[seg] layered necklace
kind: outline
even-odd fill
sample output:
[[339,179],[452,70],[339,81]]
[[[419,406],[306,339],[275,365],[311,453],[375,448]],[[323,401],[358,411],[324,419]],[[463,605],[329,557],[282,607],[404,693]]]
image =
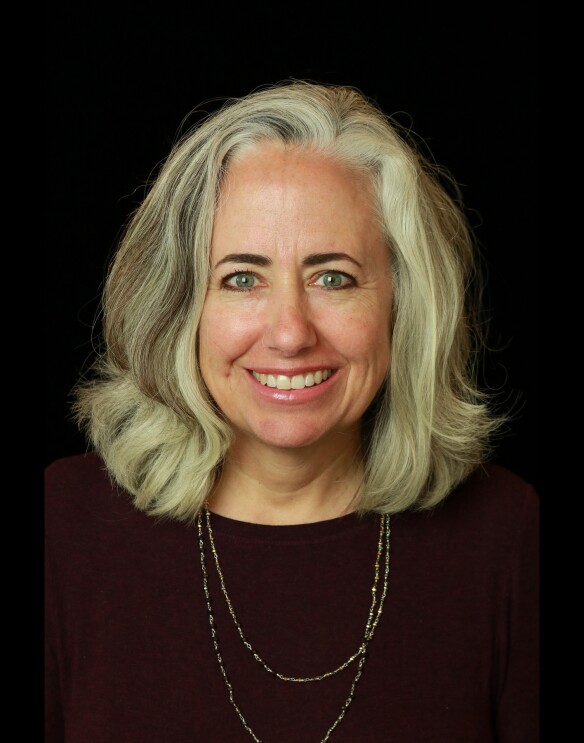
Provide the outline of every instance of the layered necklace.
[[[362,674],[365,661],[367,648],[373,636],[380,619],[388,587],[390,547],[390,514],[380,516],[380,526],[374,570],[374,578],[371,592],[372,598],[361,644],[345,661],[332,670],[324,671],[316,676],[298,677],[276,671],[269,666],[246,638],[229,597],[214,538],[208,507],[206,503],[204,509],[206,530],[210,547],[214,560],[221,588],[230,615],[244,646],[248,649],[252,656],[268,673],[285,682],[302,683],[319,682],[346,669],[352,662],[357,661],[357,669],[351,684],[348,696],[342,706],[340,714],[326,732],[320,743],[326,743],[343,718],[354,697],[356,686]],[[256,743],[262,743],[247,722],[235,699],[232,685],[229,679],[220,650],[217,629],[211,603],[205,554],[203,516],[200,510],[197,521],[200,555],[203,579],[203,587],[208,614],[212,640],[219,667],[227,688],[230,701],[241,721],[245,729]],[[384,563],[382,588],[379,587],[382,561]]]

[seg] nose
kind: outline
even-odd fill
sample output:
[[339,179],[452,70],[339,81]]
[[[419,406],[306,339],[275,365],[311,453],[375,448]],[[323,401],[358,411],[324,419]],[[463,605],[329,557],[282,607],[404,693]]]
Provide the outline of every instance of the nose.
[[317,338],[316,330],[310,316],[310,309],[307,299],[302,292],[286,289],[275,293],[270,298],[266,325],[264,330],[263,345],[286,356],[294,356],[304,349],[314,346]]

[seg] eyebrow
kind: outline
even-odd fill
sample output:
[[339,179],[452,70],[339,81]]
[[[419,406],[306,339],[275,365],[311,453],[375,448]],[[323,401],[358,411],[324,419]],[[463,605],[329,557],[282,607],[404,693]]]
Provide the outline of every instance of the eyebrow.
[[[272,259],[267,256],[251,253],[233,253],[225,256],[215,265],[215,268],[225,263],[246,263],[259,266],[268,266],[272,264]],[[307,256],[303,261],[303,265],[310,266],[318,265],[332,261],[339,260],[346,260],[351,262],[362,268],[358,261],[346,253],[338,252],[330,252],[328,253],[318,253]]]
[[215,268],[225,263],[247,263],[259,266],[267,266],[272,264],[272,261],[269,257],[251,253],[233,253],[225,256],[215,265]]
[[340,252],[331,252],[329,253],[324,253],[312,254],[306,257],[303,261],[303,265],[311,266],[329,262],[329,261],[342,260],[347,260],[355,264],[359,267],[362,267],[358,261],[348,254]]

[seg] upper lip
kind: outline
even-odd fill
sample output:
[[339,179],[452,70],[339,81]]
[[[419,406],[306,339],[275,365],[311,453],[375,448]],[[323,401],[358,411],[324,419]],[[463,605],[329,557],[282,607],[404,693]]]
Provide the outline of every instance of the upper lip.
[[281,375],[292,377],[298,375],[305,375],[327,369],[331,371],[336,371],[335,367],[326,364],[324,365],[312,365],[309,367],[300,367],[289,369],[275,369],[271,367],[256,366],[248,368],[248,371],[263,374],[269,374],[274,376]]

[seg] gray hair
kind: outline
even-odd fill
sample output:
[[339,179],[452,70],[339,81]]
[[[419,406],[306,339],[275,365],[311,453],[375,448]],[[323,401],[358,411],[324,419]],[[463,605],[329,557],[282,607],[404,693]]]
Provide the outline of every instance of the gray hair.
[[197,331],[208,284],[211,235],[218,195],[233,155],[269,139],[319,151],[370,176],[379,219],[390,250],[394,295],[391,321],[392,359],[386,380],[366,414],[363,427],[364,482],[357,508],[363,511],[392,512],[433,507],[489,455],[491,437],[505,419],[495,414],[476,380],[477,360],[482,344],[474,287],[481,286],[478,256],[454,181],[427,157],[398,123],[355,88],[290,81],[229,101],[178,139],[143,201],[129,221],[108,272],[103,298],[104,350],[75,388],[74,417],[97,452],[102,456],[113,479],[133,495],[137,507],[149,513],[192,521],[214,484],[234,436],[210,398],[197,363]]

